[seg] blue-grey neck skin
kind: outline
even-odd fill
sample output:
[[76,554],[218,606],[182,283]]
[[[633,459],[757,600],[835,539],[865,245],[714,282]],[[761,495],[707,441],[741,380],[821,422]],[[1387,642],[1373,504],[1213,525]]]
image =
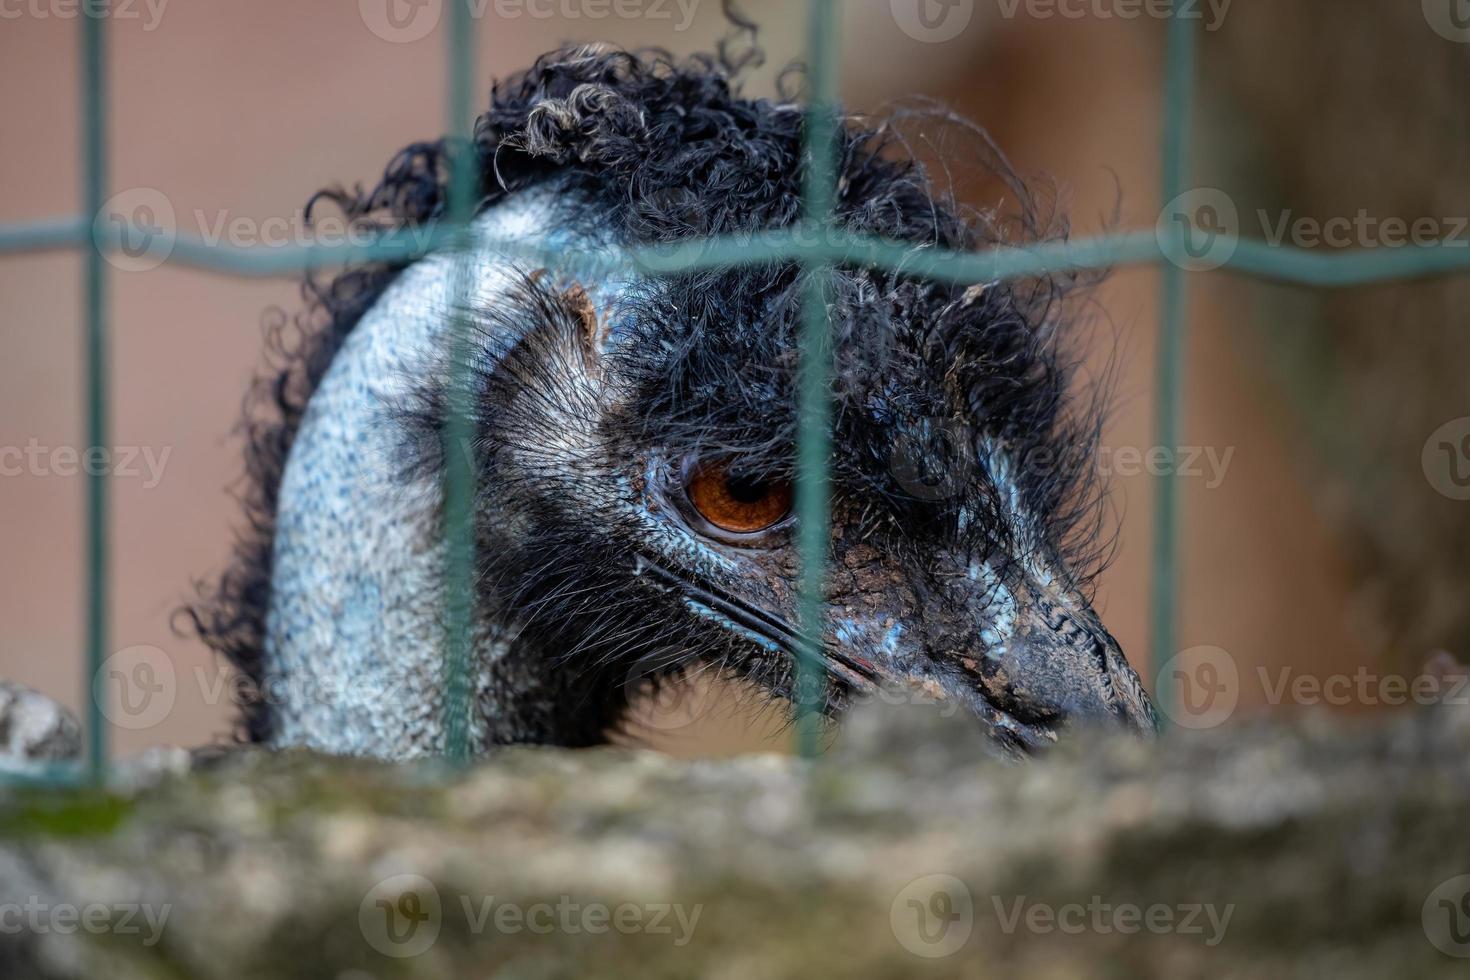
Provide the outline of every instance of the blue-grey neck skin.
[[[403,436],[390,413],[412,395],[414,380],[446,374],[455,296],[454,256],[436,253],[406,268],[348,336],[312,398],[290,453],[280,490],[267,635],[263,695],[273,718],[273,744],[384,758],[410,758],[438,753],[442,740],[443,547],[438,528],[439,471],[405,474],[396,461]],[[539,266],[496,250],[494,242],[559,240],[552,193],[516,195],[477,218],[468,304],[484,310],[505,302],[508,289]],[[527,724],[500,686],[519,684],[502,628],[479,615],[472,641],[478,670],[474,739],[477,746],[527,737]],[[585,277],[599,310],[611,303],[617,277]],[[596,244],[584,240],[569,244],[587,250]]]

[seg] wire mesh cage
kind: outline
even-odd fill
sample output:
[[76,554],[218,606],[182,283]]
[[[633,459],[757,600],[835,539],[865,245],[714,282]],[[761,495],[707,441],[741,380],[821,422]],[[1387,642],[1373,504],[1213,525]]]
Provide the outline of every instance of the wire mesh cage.
[[[1240,238],[1194,221],[1189,152],[1196,69],[1197,21],[1177,12],[1169,20],[1163,91],[1161,201],[1169,202],[1158,227],[1077,240],[962,254],[913,250],[888,242],[846,235],[833,225],[839,10],[838,0],[807,0],[807,69],[805,205],[801,227],[772,232],[756,241],[721,239],[627,249],[620,259],[652,274],[785,260],[808,270],[800,344],[796,509],[799,533],[802,656],[797,657],[797,745],[802,754],[817,753],[823,676],[815,646],[823,630],[823,584],[828,536],[832,353],[824,280],[828,271],[841,266],[874,267],[958,283],[982,283],[1059,271],[1153,264],[1161,271],[1163,319],[1157,358],[1154,421],[1158,447],[1180,445],[1190,275],[1222,268],[1266,280],[1327,288],[1470,271],[1470,253],[1446,243],[1319,254]],[[71,249],[83,251],[85,445],[94,449],[110,444],[108,254],[126,246],[116,230],[99,221],[108,193],[108,154],[106,5],[89,4],[81,16],[83,190],[80,216],[0,228],[0,253]],[[471,153],[476,69],[471,4],[448,4],[446,71],[451,182],[447,216],[426,235],[385,232],[368,246],[315,244],[261,251],[184,236],[174,243],[169,261],[241,276],[281,276],[350,261],[407,261],[434,249],[468,253],[476,204]],[[445,452],[446,577],[450,587],[443,639],[444,755],[462,761],[472,754],[473,691],[471,650],[474,471],[463,453]],[[107,779],[108,730],[95,685],[109,647],[109,486],[106,472],[88,472],[86,498],[86,764],[55,767],[23,777],[48,782]],[[1157,480],[1151,572],[1149,655],[1157,669],[1174,651],[1179,593],[1179,493],[1172,465]],[[470,376],[461,368],[451,379],[446,445],[462,445],[469,432]],[[467,261],[455,273],[459,296],[472,289]],[[468,324],[457,322],[453,344],[465,344]]]

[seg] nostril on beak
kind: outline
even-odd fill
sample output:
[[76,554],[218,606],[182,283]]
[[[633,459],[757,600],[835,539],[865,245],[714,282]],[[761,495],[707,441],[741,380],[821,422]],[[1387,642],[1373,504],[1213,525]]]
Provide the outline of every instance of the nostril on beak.
[[1059,622],[1048,622],[1044,630],[1024,632],[1013,636],[1000,654],[998,668],[984,681],[987,692],[999,705],[1016,716],[1054,724],[1064,722],[1090,724],[1115,723],[1128,719],[1113,683],[1109,646],[1116,646],[1104,632],[1101,636],[1065,617]]

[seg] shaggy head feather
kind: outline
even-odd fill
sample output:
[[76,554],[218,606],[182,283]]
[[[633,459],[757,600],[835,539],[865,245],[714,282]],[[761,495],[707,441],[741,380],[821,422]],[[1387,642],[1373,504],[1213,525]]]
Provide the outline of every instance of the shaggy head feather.
[[[774,694],[791,694],[797,564],[790,516],[748,533],[720,527],[701,511],[690,485],[713,472],[728,493],[778,501],[794,476],[798,331],[806,272],[786,262],[658,275],[616,262],[617,249],[790,227],[802,214],[804,112],[793,101],[743,98],[732,51],[678,61],[665,54],[582,46],[555,51],[496,87],[473,141],[480,199],[468,306],[454,305],[455,259],[439,254],[402,267],[370,266],[309,283],[299,343],[275,333],[276,369],[256,387],[247,411],[249,528],[223,581],[191,610],[199,632],[259,686],[245,725],[253,739],[390,757],[437,752],[443,605],[441,491],[450,320],[465,316],[473,336],[476,555],[477,740],[595,744],[617,723],[639,681],[706,665],[749,679]],[[833,523],[825,647],[834,712],[857,687],[887,683],[966,704],[1002,745],[1022,749],[1046,742],[1065,721],[1100,717],[1147,729],[1153,715],[1136,677],[1089,605],[1088,586],[1106,549],[1092,461],[1101,399],[1075,390],[1064,328],[1066,283],[1053,278],[963,286],[850,265],[833,270],[828,289],[834,364]],[[926,249],[967,250],[1054,236],[997,153],[977,161],[1019,195],[1020,210],[1006,217],[964,209],[931,182],[896,121],[844,116],[838,139],[837,227]],[[448,181],[445,143],[408,146],[371,192],[322,192],[361,226],[427,228],[444,216]],[[494,244],[516,239],[560,245],[562,259],[533,269]],[[963,126],[947,114],[927,113],[927,125]]]

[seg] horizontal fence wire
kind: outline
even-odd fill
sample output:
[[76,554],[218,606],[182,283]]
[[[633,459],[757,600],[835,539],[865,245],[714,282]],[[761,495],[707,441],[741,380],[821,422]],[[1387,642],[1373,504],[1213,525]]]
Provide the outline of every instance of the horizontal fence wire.
[[[1197,270],[1181,258],[1182,226],[960,253],[848,235],[831,225],[831,147],[838,50],[836,0],[809,0],[809,179],[804,188],[806,220],[800,226],[743,238],[726,237],[667,246],[602,250],[588,258],[655,273],[789,261],[803,263],[819,286],[826,271],[839,265],[869,267],[955,283],[989,282],[1063,271],[1161,265],[1163,281],[1156,423],[1161,445],[1174,446],[1179,432],[1186,315],[1186,274]],[[120,251],[120,229],[108,227],[102,214],[107,186],[105,0],[86,7],[80,20],[83,61],[82,112],[83,215],[0,225],[0,254],[83,250],[85,415],[89,448],[107,445],[109,420],[107,255]],[[1320,252],[1222,233],[1211,268],[1284,284],[1318,288],[1340,288],[1470,273],[1470,242],[1458,240],[1393,248]],[[387,231],[362,244],[239,247],[171,233],[164,261],[238,277],[277,277],[358,262],[404,263],[445,246],[470,251],[473,201],[452,191],[449,219],[430,227]],[[107,689],[98,681],[109,637],[108,478],[89,475],[86,509],[86,710],[88,766],[45,766],[23,773],[0,773],[0,782],[52,784],[106,778],[108,740],[99,699]],[[452,574],[446,621],[446,751],[455,758],[469,755],[473,686],[470,669],[473,473],[463,455],[452,451],[446,490],[447,516],[446,571]],[[803,387],[801,410],[801,507],[815,529],[803,543],[803,648],[811,656],[820,637],[820,588],[828,513],[825,468],[811,465],[831,454],[828,408]],[[1193,32],[1185,17],[1170,18],[1165,84],[1163,201],[1173,201],[1186,187],[1189,112],[1195,77]],[[1173,647],[1177,599],[1177,490],[1165,477],[1156,500],[1151,643],[1156,664]],[[469,173],[474,49],[467,3],[454,3],[449,32],[449,129],[461,180]],[[803,379],[813,386],[831,371],[826,301],[820,288],[808,295],[802,347]],[[472,242],[517,257],[542,260],[568,257],[569,250],[519,242]],[[812,729],[798,725],[802,751],[815,751]],[[461,402],[450,424],[468,425],[468,406]],[[455,292],[467,296],[473,281],[459,275]],[[811,685],[797,688],[799,715],[806,700]],[[797,657],[798,678],[810,657]]]
[[[752,237],[729,236],[679,244],[581,252],[574,248],[541,246],[522,240],[480,243],[510,256],[530,259],[578,256],[656,273],[751,265],[781,261],[804,261],[875,268],[956,283],[986,282],[1068,271],[1097,270],[1177,263],[1190,274],[1219,269],[1278,284],[1331,289],[1470,274],[1470,238],[1391,247],[1318,251],[1224,233],[1213,246],[1222,256],[1201,270],[1165,246],[1170,237],[1152,229],[1025,245],[1009,245],[962,253],[848,234],[839,228],[803,227],[776,229]],[[370,244],[306,244],[281,247],[228,245],[186,235],[175,235],[165,262],[238,277],[265,278],[293,276],[318,269],[363,262],[404,263],[451,244],[465,229],[447,221],[430,228],[402,229],[372,235]],[[119,232],[79,217],[0,225],[0,254],[90,249],[96,241],[105,254],[120,252]]]

